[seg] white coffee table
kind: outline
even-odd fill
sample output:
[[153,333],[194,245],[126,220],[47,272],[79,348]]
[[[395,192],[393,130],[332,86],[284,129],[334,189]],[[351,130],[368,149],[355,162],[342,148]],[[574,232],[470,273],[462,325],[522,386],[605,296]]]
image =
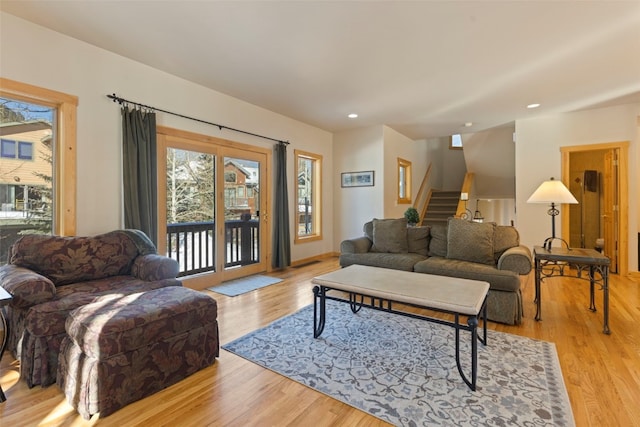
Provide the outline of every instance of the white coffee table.
[[[489,283],[479,281],[358,265],[351,266],[313,278],[312,283],[317,284],[314,288],[314,338],[319,337],[323,332],[326,322],[326,299],[349,303],[352,311],[356,313],[364,306],[374,309],[454,327],[456,340],[455,345],[456,362],[459,373],[466,384],[475,392],[477,375],[477,341],[487,345],[486,298],[489,288]],[[471,335],[471,381],[463,372],[460,362],[460,330],[470,331]],[[446,320],[393,309],[393,303],[400,303],[416,307],[452,314],[455,321]],[[349,296],[348,300],[339,295],[327,295],[332,290],[347,292]],[[483,321],[483,337],[478,336],[478,319],[480,315]],[[460,323],[460,316],[468,317],[466,325]]]

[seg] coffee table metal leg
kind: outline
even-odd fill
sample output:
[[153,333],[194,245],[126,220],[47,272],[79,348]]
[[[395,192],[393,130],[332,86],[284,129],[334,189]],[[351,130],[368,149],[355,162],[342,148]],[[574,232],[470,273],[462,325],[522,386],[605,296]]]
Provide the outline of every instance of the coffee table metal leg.
[[457,368],[463,380],[469,387],[472,391],[476,391],[477,369],[477,345],[478,337],[477,332],[478,320],[476,316],[469,317],[467,322],[469,326],[471,334],[471,381],[467,378],[462,369],[460,361],[460,334],[459,315],[455,314],[455,320],[456,324],[455,329],[455,349],[456,353],[455,355]]
[[314,338],[318,338],[322,333],[324,329],[326,317],[326,291],[324,286],[316,286],[313,288],[314,296]]
[[[357,294],[353,293],[349,293],[349,299],[350,307],[352,312],[355,313],[359,312],[362,307],[364,303],[364,296],[362,295]],[[360,300],[358,303],[357,298],[359,296],[360,296]]]

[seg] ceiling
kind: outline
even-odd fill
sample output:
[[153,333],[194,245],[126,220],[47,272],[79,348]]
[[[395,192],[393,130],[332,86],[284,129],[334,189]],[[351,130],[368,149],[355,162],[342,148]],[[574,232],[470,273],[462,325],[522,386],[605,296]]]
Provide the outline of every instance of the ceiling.
[[[55,1],[0,1],[0,10],[231,96],[332,132],[384,123],[413,139],[418,139],[473,132],[511,123],[522,118],[640,101],[640,1],[510,1],[140,1]],[[529,103],[541,103],[538,109],[526,109]],[[357,119],[346,118],[352,111],[360,115]]]

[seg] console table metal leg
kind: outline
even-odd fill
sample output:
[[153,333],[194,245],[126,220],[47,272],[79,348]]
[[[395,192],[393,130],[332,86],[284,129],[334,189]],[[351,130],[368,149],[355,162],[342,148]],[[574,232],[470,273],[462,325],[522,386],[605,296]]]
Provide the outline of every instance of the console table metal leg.
[[594,312],[598,310],[596,310],[595,301],[595,267],[592,265],[590,265],[589,268],[590,293],[590,304],[589,309]]
[[603,333],[607,334],[611,333],[608,322],[609,318],[609,288],[608,283],[609,269],[606,265],[602,267],[603,293],[603,298],[604,324]]
[[536,311],[535,320],[540,321],[541,319],[541,295],[540,297],[541,289],[541,272],[542,266],[540,260],[536,259],[535,262],[535,293]]

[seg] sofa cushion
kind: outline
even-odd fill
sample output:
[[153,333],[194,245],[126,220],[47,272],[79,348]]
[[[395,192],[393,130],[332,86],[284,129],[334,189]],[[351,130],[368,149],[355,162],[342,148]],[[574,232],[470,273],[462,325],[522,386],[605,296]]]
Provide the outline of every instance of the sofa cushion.
[[436,256],[447,257],[447,227],[441,224],[437,224],[430,227],[430,239],[428,253],[429,256]]
[[491,291],[517,292],[520,288],[520,280],[518,274],[512,271],[504,270],[499,270],[492,266],[473,262],[437,257],[431,257],[415,264],[414,269],[415,272],[461,278],[489,282]]
[[395,254],[389,253],[376,253],[371,252],[367,253],[342,253],[339,258],[340,267],[346,267],[354,264],[408,271],[413,271],[415,264],[425,259],[425,256],[414,253]]
[[407,221],[405,217],[398,219],[373,219],[373,241],[372,252],[393,253],[408,253],[407,234]]
[[370,222],[365,223],[363,227],[363,231],[364,231],[366,237],[368,237],[372,242],[373,240],[373,221],[368,221]]
[[17,240],[12,247],[10,263],[33,270],[50,279],[57,286],[81,281],[129,274],[134,260],[139,253],[135,242],[123,231],[114,231],[97,236],[89,237],[65,237],[42,235],[26,235]]
[[494,242],[495,223],[480,223],[472,222],[457,218],[450,218],[448,223],[447,244],[447,258],[480,263],[484,264],[495,265],[493,240]]
[[504,226],[498,225],[495,227],[494,238],[494,258],[497,260],[508,249],[519,245],[519,234],[516,228],[512,226]]
[[424,256],[428,255],[428,251],[430,236],[430,227],[407,227],[407,238],[408,252],[412,253],[416,253]]

